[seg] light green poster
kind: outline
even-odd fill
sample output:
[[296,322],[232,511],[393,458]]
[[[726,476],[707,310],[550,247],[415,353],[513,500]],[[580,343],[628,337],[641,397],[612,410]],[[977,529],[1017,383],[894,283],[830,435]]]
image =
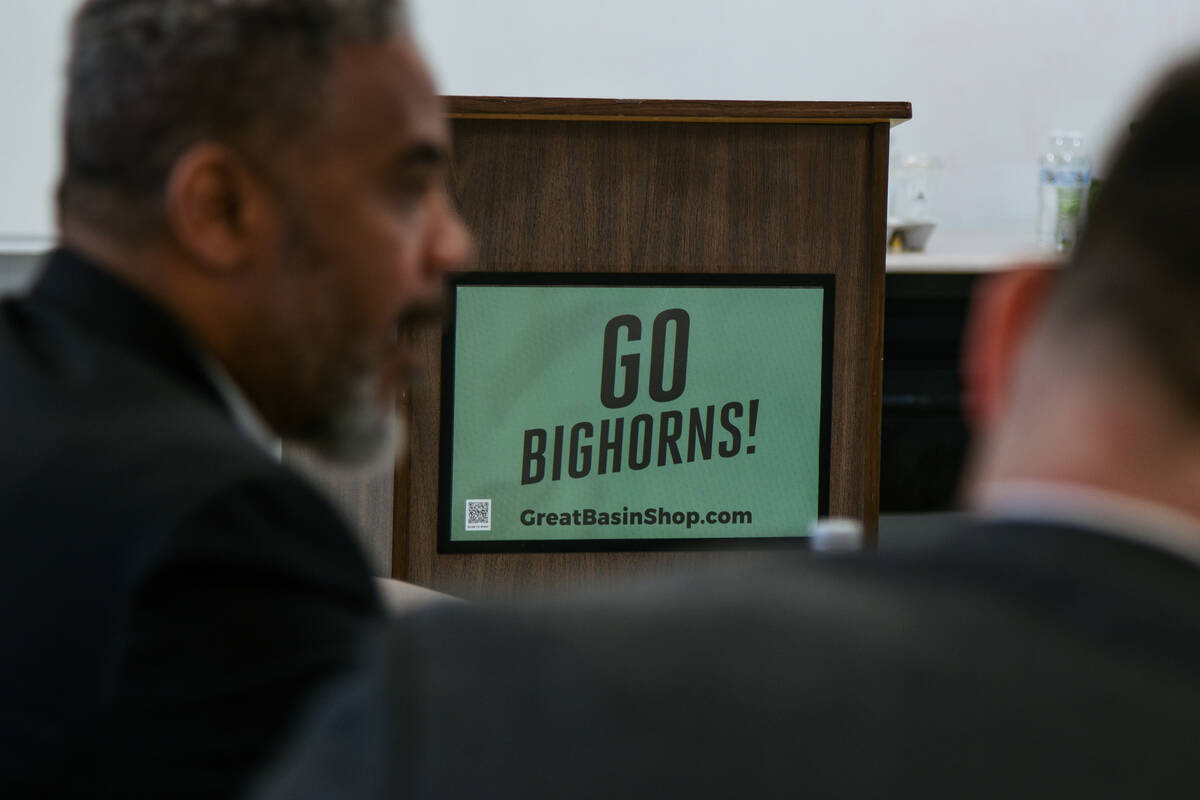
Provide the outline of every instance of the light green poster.
[[823,368],[826,291],[825,286],[566,286],[461,284],[456,287],[453,367],[452,459],[449,509],[443,506],[443,546],[470,543],[772,538],[804,535],[821,508]]

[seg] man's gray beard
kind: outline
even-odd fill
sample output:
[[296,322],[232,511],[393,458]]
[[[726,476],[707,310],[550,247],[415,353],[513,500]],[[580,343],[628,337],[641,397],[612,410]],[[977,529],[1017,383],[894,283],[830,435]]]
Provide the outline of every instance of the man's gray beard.
[[377,399],[376,381],[370,375],[354,382],[318,426],[305,434],[299,441],[329,465],[347,468],[367,477],[381,475],[392,469],[399,453],[406,442],[406,427],[391,407],[381,407]]

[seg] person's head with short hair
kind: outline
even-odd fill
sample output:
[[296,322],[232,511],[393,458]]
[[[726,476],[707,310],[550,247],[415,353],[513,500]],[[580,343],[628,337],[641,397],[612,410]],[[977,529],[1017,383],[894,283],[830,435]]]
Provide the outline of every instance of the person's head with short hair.
[[1031,479],[1072,483],[1130,495],[1172,506],[1200,517],[1200,146],[1200,59],[1175,68],[1141,107],[1133,134],[1118,147],[1108,178],[1099,191],[1074,255],[1061,270],[1025,269],[993,280],[976,302],[965,355],[969,399],[980,440],[968,492],[978,504],[996,481]]
[[407,29],[405,11],[397,0],[86,0],[74,21],[65,108],[64,167],[57,198],[63,239],[154,297],[227,370],[278,434],[306,442],[335,461],[363,461],[385,448],[396,421],[388,398],[412,366],[412,357],[399,343],[407,324],[434,310],[441,301],[443,272],[462,264],[471,244],[444,185],[450,137],[433,83]]

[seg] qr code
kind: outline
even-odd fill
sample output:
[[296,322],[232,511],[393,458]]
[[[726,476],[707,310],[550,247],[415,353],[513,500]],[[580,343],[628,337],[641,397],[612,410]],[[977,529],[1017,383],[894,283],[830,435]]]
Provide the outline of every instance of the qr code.
[[470,531],[491,531],[491,499],[486,499],[466,500],[466,521],[465,530]]

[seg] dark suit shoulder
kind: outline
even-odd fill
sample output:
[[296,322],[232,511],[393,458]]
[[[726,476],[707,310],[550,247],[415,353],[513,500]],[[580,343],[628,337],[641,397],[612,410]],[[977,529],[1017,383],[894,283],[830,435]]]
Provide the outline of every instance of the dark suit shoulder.
[[66,523],[65,519],[45,519],[47,512],[93,527],[118,527],[132,534],[166,526],[203,499],[242,480],[290,480],[287,473],[236,431],[210,384],[192,371],[194,364],[164,366],[100,336],[65,315],[31,302],[8,302],[0,315],[0,377],[10,390],[0,395],[0,427],[13,455],[0,461],[0,487],[11,520],[47,526]]
[[884,557],[816,558],[772,557],[760,564],[631,586],[611,596],[516,608],[445,606],[396,621],[376,682],[388,692],[393,729],[390,773],[441,796],[551,797],[763,796],[958,796],[1009,797],[1028,792],[1029,782],[1074,796],[1164,795],[1189,774],[1190,731],[1200,710],[1200,581],[1191,563],[1088,531],[1036,526],[970,530],[927,552]]
[[282,480],[254,479],[230,485],[187,513],[146,564],[124,620],[125,640],[113,656],[114,680],[102,699],[98,714],[101,747],[97,758],[100,779],[144,797],[177,793],[181,784],[199,796],[237,795],[286,737],[314,691],[359,664],[360,647],[382,610],[359,548],[321,503],[307,503]]
[[[0,464],[0,536],[6,553],[0,567],[7,603],[0,617],[0,641],[23,643],[9,654],[0,699],[7,721],[0,731],[0,787],[14,780],[57,781],[95,777],[102,744],[110,753],[104,765],[113,786],[145,782],[147,797],[182,788],[167,781],[190,779],[201,793],[230,794],[274,745],[308,692],[350,663],[364,629],[379,611],[366,561],[342,516],[305,481],[236,431],[203,371],[179,341],[162,341],[139,349],[133,324],[120,342],[43,302],[11,301],[0,305],[0,430],[6,445]],[[163,322],[145,335],[178,336]]]

